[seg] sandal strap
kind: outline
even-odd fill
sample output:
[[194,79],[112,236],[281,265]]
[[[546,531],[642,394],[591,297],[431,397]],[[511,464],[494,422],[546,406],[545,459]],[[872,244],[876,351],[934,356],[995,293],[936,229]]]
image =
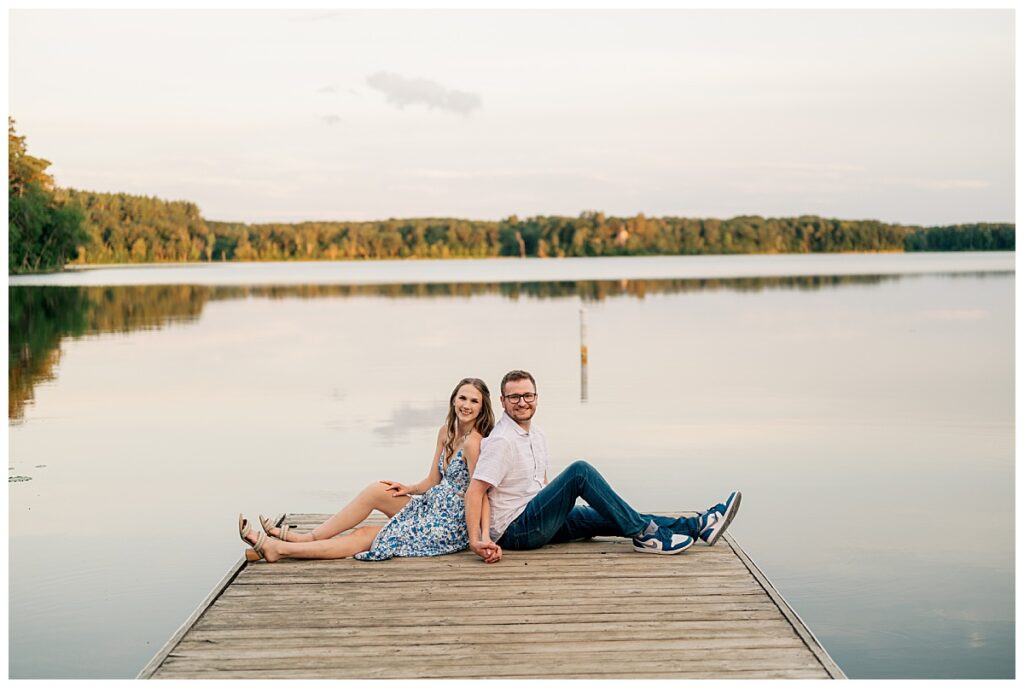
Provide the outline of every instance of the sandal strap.
[[259,533],[257,539],[255,543],[251,545],[258,555],[262,558],[264,557],[263,545],[265,544],[267,536],[265,533]]
[[263,530],[269,534],[269,529],[275,526],[274,525],[273,521],[267,517],[261,514],[259,517],[259,520]]
[[[278,526],[268,517],[260,515],[260,522],[263,529],[266,534],[286,542],[289,542],[287,535],[289,530],[294,528],[295,526],[291,524]],[[279,533],[276,537],[269,531],[274,528],[279,528]]]
[[247,535],[251,532],[251,528],[249,523],[247,519],[240,517],[239,526],[239,532],[240,536],[243,541],[247,541]]

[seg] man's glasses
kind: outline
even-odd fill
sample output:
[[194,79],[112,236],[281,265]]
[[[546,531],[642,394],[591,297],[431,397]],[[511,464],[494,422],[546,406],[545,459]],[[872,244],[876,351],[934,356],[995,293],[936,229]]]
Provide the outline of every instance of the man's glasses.
[[518,404],[520,400],[525,401],[528,405],[536,401],[537,395],[536,393],[526,393],[524,394],[513,394],[505,395],[503,398],[513,404]]

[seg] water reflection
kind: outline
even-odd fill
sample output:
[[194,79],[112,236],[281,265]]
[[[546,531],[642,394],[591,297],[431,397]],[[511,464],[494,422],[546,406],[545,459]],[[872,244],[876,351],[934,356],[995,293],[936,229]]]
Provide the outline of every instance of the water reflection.
[[203,288],[184,286],[171,286],[100,288],[44,287],[9,287],[9,419],[16,420],[23,418],[25,405],[32,402],[34,387],[42,382],[54,380],[60,357],[60,342],[65,337],[79,337],[87,334],[117,332],[126,333],[142,329],[159,329],[171,322],[197,320],[210,296]]
[[581,382],[580,389],[580,398],[584,403],[588,398],[588,352],[586,332],[586,309],[581,306],[579,311],[580,323],[580,378]]
[[9,418],[17,419],[22,417],[25,404],[31,401],[35,384],[55,378],[55,369],[60,357],[60,340],[66,336],[78,336],[88,330],[86,314],[89,309],[88,295],[82,289],[67,289],[52,287],[33,288],[9,288]]
[[154,285],[110,287],[9,287],[9,421],[20,421],[38,383],[54,381],[60,357],[60,343],[63,338],[108,333],[126,333],[138,330],[165,328],[170,323],[197,321],[207,302],[252,297],[274,299],[299,298],[304,299],[370,296],[389,298],[444,298],[497,294],[510,299],[528,298],[543,299],[577,297],[586,302],[626,296],[643,299],[648,294],[679,293],[724,289],[751,293],[769,288],[813,289],[852,284],[875,284],[900,276],[820,276],[714,279],[573,281],[553,282],[443,284],[249,286]]

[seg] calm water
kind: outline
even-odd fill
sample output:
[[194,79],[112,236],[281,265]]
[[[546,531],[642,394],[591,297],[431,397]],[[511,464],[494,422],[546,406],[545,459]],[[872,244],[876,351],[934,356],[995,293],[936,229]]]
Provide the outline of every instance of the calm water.
[[[522,264],[455,261],[426,269],[432,276],[405,285],[373,286],[372,264],[361,264],[363,286],[301,284],[306,265],[263,266],[259,279],[294,285],[252,288],[237,278],[237,266],[205,266],[210,281],[190,286],[173,282],[167,269],[142,270],[147,287],[125,270],[98,270],[50,279],[69,286],[10,287],[10,675],[14,677],[134,677],[242,553],[234,528],[237,512],[334,511],[372,479],[415,480],[426,472],[450,387],[460,376],[478,375],[495,385],[508,368],[525,367],[537,376],[541,395],[537,421],[548,431],[556,470],[581,457],[598,466],[627,499],[644,510],[701,509],[739,487],[745,504],[731,530],[850,677],[1014,677],[1014,281],[1012,256],[943,256],[929,268],[904,256],[846,256],[841,270],[826,257],[763,258],[751,278],[749,256],[703,268],[692,260],[660,280],[636,281],[650,265],[606,262],[608,282],[572,273],[558,282],[512,283]],[[579,358],[580,307],[585,309],[589,363],[584,401]],[[376,281],[405,283],[384,264]],[[460,277],[493,273],[493,284]]]

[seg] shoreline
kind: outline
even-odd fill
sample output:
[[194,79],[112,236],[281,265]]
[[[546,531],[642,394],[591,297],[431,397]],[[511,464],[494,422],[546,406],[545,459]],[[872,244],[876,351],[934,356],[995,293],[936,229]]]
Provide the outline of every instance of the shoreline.
[[602,256],[487,256],[483,257],[461,256],[452,256],[444,258],[432,258],[412,256],[401,258],[379,258],[371,257],[350,259],[320,260],[228,260],[127,263],[68,263],[63,269],[46,273],[22,273],[18,275],[9,274],[9,277],[37,274],[56,274],[97,269],[153,268],[160,267],[194,267],[219,265],[278,264],[339,264],[427,262],[506,261],[561,261],[584,260],[670,258],[690,258],[711,257],[726,258],[766,256],[889,255],[912,255],[920,253],[953,254],[978,253],[1014,253],[1010,251],[969,251],[917,252],[877,250],[873,251],[813,252],[795,253],[669,254]]
[[775,277],[1015,272],[1015,251],[996,252],[757,254],[722,255],[605,257],[445,259],[322,261],[173,263],[119,264],[112,266],[83,266],[57,273],[9,276],[8,286],[114,286],[188,284],[207,285],[262,285],[341,284],[357,285],[467,283],[500,283],[682,279],[724,279]]

